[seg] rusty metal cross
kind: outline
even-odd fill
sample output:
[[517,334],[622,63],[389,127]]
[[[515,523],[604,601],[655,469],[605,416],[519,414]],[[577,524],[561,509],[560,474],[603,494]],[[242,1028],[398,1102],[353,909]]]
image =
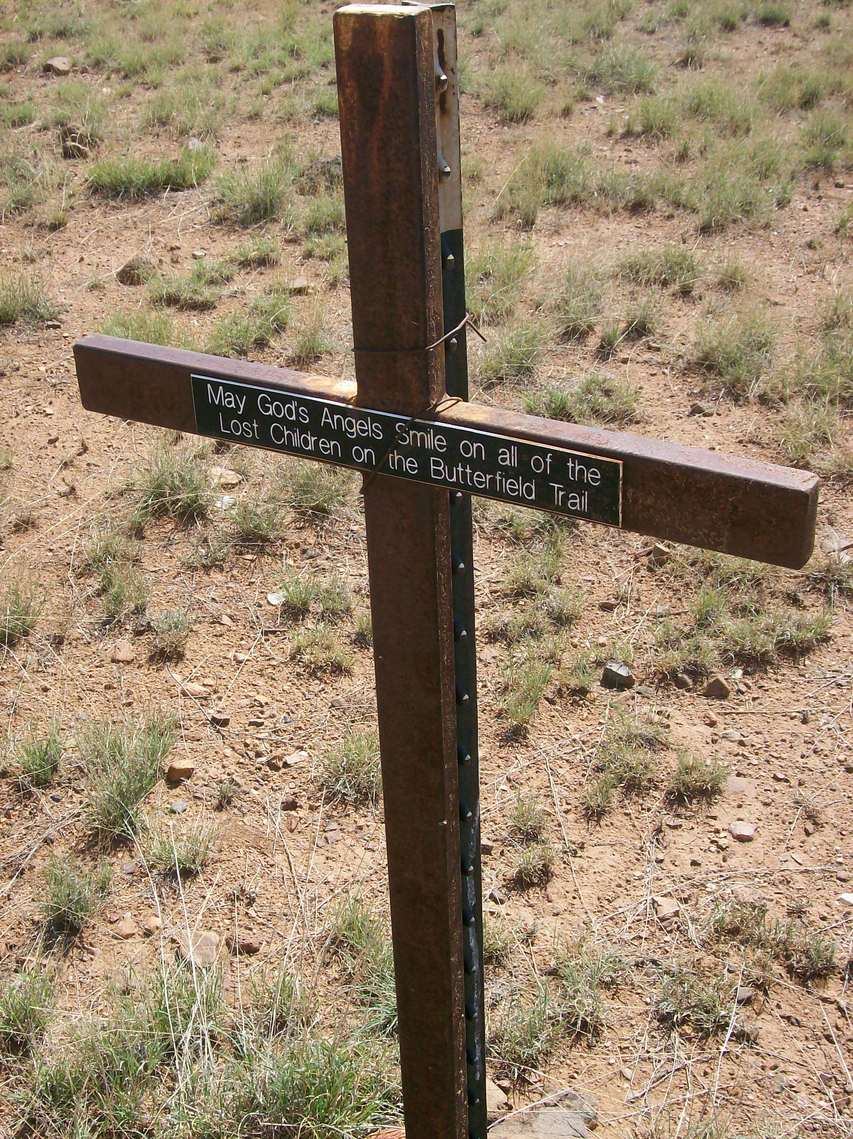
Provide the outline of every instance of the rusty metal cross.
[[818,480],[812,474],[648,438],[536,418],[468,402],[455,11],[451,3],[348,6],[334,17],[355,358],[356,383],[103,336],[87,336],[73,346],[82,403],[92,411],[358,469],[365,472],[364,496],[405,1118],[407,1139],[485,1139],[485,1063],[471,493],[614,525],[635,532],[796,568],[806,563],[813,545]]

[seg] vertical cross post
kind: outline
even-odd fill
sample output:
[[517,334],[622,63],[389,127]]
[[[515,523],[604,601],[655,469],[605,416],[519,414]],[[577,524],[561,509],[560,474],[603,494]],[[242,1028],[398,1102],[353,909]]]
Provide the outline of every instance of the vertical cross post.
[[[456,711],[459,694],[455,685],[450,503],[447,491],[368,475],[364,491],[402,1076],[407,1139],[467,1139],[467,1111]],[[424,414],[445,392],[443,321],[435,105],[436,83],[432,18],[429,9],[353,4],[335,13],[335,35],[358,402],[405,415]]]

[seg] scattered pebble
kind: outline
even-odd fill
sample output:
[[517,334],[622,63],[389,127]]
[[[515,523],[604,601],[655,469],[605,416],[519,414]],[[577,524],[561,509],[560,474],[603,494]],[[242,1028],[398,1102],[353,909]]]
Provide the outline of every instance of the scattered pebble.
[[230,714],[222,710],[216,710],[218,711],[211,712],[209,717],[210,721],[213,726],[222,728],[227,727],[230,723]]
[[853,906],[853,893],[849,892],[844,892],[838,896],[838,900],[843,904],[847,906]]
[[310,758],[309,753],[304,750],[298,750],[285,757],[284,762],[284,766],[291,767],[301,764]]
[[731,694],[731,687],[722,676],[717,675],[708,682],[703,689],[702,694],[706,697],[717,699],[727,699]]
[[129,940],[139,936],[140,932],[139,928],[130,913],[126,913],[114,927],[114,932],[116,937],[122,940]]
[[685,673],[678,673],[673,677],[673,682],[676,688],[683,691],[689,690],[693,687],[691,679]]
[[757,829],[757,825],[753,823],[737,820],[730,824],[729,828],[729,832],[737,841],[744,842],[749,842],[753,840]]
[[604,688],[622,690],[633,687],[635,683],[635,677],[631,669],[626,663],[618,661],[609,661],[605,664],[602,674],[600,683]]
[[113,648],[110,659],[114,663],[132,663],[136,658],[136,651],[132,643],[126,640],[120,640]]
[[655,913],[659,921],[663,924],[670,923],[680,910],[680,906],[674,899],[661,896],[653,896],[652,901],[655,908]]
[[262,945],[260,938],[248,932],[229,933],[226,940],[227,946],[230,952],[236,955],[245,956],[251,956],[259,953]]
[[187,758],[173,759],[169,764],[166,777],[168,782],[175,783],[184,782],[192,777],[195,771],[195,765],[193,761]]
[[199,968],[211,968],[216,964],[222,945],[222,937],[214,931],[206,931],[202,930],[194,933],[181,932],[178,936],[178,955],[189,962],[193,963]]
[[43,70],[47,73],[62,76],[66,76],[71,73],[72,67],[71,62],[69,58],[64,56],[57,56],[49,59],[43,64]]
[[186,812],[188,804],[185,800],[179,800],[172,801],[168,806],[168,809],[171,813],[180,815]]
[[156,270],[155,264],[140,256],[134,256],[118,269],[115,276],[118,282],[126,286],[141,286]]
[[212,466],[209,471],[209,475],[212,485],[224,488],[234,487],[240,484],[243,480],[242,476],[237,472],[229,468],[218,466]]

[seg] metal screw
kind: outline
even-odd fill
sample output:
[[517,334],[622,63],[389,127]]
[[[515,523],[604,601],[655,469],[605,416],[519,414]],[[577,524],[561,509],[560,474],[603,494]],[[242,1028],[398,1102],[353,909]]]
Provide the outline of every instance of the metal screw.
[[457,349],[458,345],[458,341],[455,337],[448,340],[448,351],[453,352]]

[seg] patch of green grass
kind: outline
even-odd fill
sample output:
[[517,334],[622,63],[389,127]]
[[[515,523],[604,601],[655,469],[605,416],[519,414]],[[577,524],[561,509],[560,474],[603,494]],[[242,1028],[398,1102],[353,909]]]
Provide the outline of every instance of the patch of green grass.
[[104,334],[121,338],[157,344],[178,346],[181,339],[177,333],[172,319],[168,314],[146,310],[139,310],[134,312],[114,314],[104,322],[101,329]]
[[14,976],[0,987],[0,1053],[7,1055],[29,1054],[44,1035],[50,1020],[54,997],[53,982],[43,969],[33,969]]
[[541,659],[535,651],[510,661],[506,668],[503,683],[503,694],[499,706],[502,714],[514,729],[525,729],[532,719],[551,680],[553,668],[549,661]]
[[724,260],[716,271],[715,284],[726,292],[737,292],[744,288],[748,280],[748,272],[744,265],[735,257],[729,257]]
[[755,19],[758,24],[769,27],[789,27],[792,19],[792,6],[784,0],[761,0],[755,10]]
[[516,64],[498,66],[493,69],[484,85],[481,95],[481,100],[484,106],[496,112],[500,121],[507,124],[523,123],[531,119],[543,101],[545,94],[545,88],[529,70]]
[[466,269],[469,311],[479,324],[496,324],[505,322],[513,313],[521,297],[523,285],[534,264],[535,253],[531,244],[523,241],[513,241],[506,243],[490,243],[469,259]]
[[0,327],[18,323],[41,324],[58,316],[60,310],[48,297],[38,279],[27,274],[2,274],[0,278]]
[[490,969],[500,968],[507,963],[515,943],[515,938],[510,924],[500,914],[489,914],[484,917],[483,940],[483,956],[484,964]]
[[678,758],[677,765],[668,783],[666,790],[667,796],[676,802],[687,804],[700,800],[710,800],[715,798],[721,793],[727,774],[727,767],[713,759],[707,760],[689,753],[683,753]]
[[326,517],[334,515],[345,505],[352,491],[353,477],[349,472],[336,468],[317,464],[294,461],[285,465],[276,492],[281,501],[290,508],[302,514]]
[[45,734],[32,735],[21,742],[16,749],[16,758],[19,769],[18,781],[22,788],[42,788],[49,785],[57,773],[64,749],[58,725],[52,722]]
[[156,517],[170,517],[184,523],[196,522],[208,518],[212,496],[205,466],[191,449],[159,443],[151,453],[146,468],[137,476],[133,488],[136,501],[135,516],[142,523]]
[[718,232],[738,222],[765,222],[774,210],[786,206],[791,200],[794,168],[789,149],[773,136],[762,135],[720,143],[711,149],[702,167],[684,189],[678,190],[673,204],[686,206],[698,213],[698,224],[701,232]]
[[189,274],[183,275],[176,274],[156,275],[147,284],[152,303],[176,308],[181,311],[207,311],[215,307],[220,295],[219,286],[231,280],[234,271],[229,262],[198,260],[194,264]]
[[145,611],[150,593],[149,585],[145,577],[131,565],[123,562],[115,562],[105,566],[100,572],[97,589],[104,611],[106,622],[114,624]]
[[28,100],[17,103],[0,103],[0,126],[15,129],[28,126],[35,122],[38,116],[38,112],[35,104]]
[[557,324],[558,334],[563,341],[579,341],[593,331],[601,315],[603,306],[603,290],[599,274],[579,264],[572,264],[566,269],[551,305]]
[[508,831],[511,838],[520,843],[526,844],[539,841],[544,837],[547,824],[547,812],[535,796],[518,792],[513,800],[508,819]]
[[597,675],[594,665],[595,663],[591,654],[583,653],[574,657],[561,668],[560,675],[560,684],[573,695],[584,696],[591,691],[596,681]]
[[634,253],[622,259],[617,270],[621,277],[636,284],[648,287],[674,288],[680,295],[688,295],[692,293],[701,274],[698,262],[694,254],[681,245],[667,245]]
[[283,534],[283,512],[281,504],[275,500],[256,499],[253,495],[240,498],[231,515],[239,542],[260,545],[273,542],[281,538]]
[[702,1040],[723,1033],[729,1025],[734,994],[733,984],[722,977],[704,977],[682,968],[674,968],[663,978],[654,1006],[657,1017],[663,1026],[672,1032],[687,1028]]
[[489,1048],[496,1061],[518,1074],[528,1075],[540,1066],[553,1050],[560,1038],[560,1007],[544,983],[540,981],[534,994],[514,993],[512,999],[503,1001],[490,1034]]
[[627,342],[638,340],[653,334],[657,324],[657,308],[653,299],[646,297],[637,300],[630,305],[621,319],[606,322],[602,328],[597,349],[598,355],[606,359],[614,355]]
[[581,379],[574,388],[566,389],[554,386],[548,386],[524,399],[525,410],[532,414],[577,423],[598,423],[627,425],[637,421],[637,406],[640,394],[639,388],[629,382],[599,373],[591,373]]
[[143,125],[147,130],[165,128],[176,138],[212,139],[218,135],[226,117],[225,98],[216,85],[204,71],[188,68],[178,74],[175,87],[164,88],[154,93],[146,104],[143,116]]
[[325,333],[325,307],[319,303],[313,305],[301,314],[294,327],[294,339],[288,357],[289,363],[297,367],[302,367],[315,362],[330,351],[332,346]]
[[8,71],[18,67],[25,66],[29,60],[32,50],[28,44],[23,41],[12,40],[0,45],[0,71]]
[[11,649],[32,632],[37,622],[41,609],[41,604],[32,585],[22,580],[12,580],[7,583],[0,598],[0,647]]
[[511,327],[492,337],[481,358],[477,372],[479,382],[485,390],[501,384],[511,384],[529,378],[534,372],[543,350],[545,338],[544,329],[538,324],[532,322]]
[[209,337],[207,350],[213,354],[227,356],[247,356],[252,349],[268,346],[276,336],[287,327],[291,313],[290,291],[280,286],[272,286],[255,299],[246,313],[238,312],[225,317],[216,323]]
[[588,203],[594,197],[598,187],[598,174],[586,149],[570,150],[555,143],[542,143],[533,147],[516,168],[497,199],[494,209],[497,217],[513,216],[526,228],[532,228],[536,221],[539,209],[548,206]]
[[630,109],[624,125],[624,134],[630,137],[643,137],[658,141],[671,138],[680,132],[682,121],[681,107],[671,95],[646,95],[637,99]]
[[104,862],[91,872],[84,869],[68,859],[55,856],[48,861],[43,874],[44,890],[41,902],[42,915],[48,932],[55,936],[76,936],[103,901],[110,887],[112,872],[108,863]]
[[149,656],[152,661],[173,662],[183,659],[192,623],[186,610],[165,610],[151,616],[149,622],[152,638]]
[[787,461],[798,466],[810,465],[827,475],[847,475],[853,472],[853,449],[845,442],[849,437],[849,424],[829,400],[800,400],[792,402],[785,407],[777,435],[779,445]]
[[639,794],[649,789],[657,779],[655,756],[665,745],[665,733],[659,725],[638,721],[618,710],[611,718],[595,759],[595,777],[584,790],[583,805],[585,813],[592,818],[601,817],[611,806],[614,795],[618,792],[625,794]]
[[776,953],[791,976],[806,984],[826,980],[836,970],[836,945],[831,939],[807,927],[801,923],[788,922],[776,931]]
[[853,150],[851,146],[848,120],[837,112],[827,109],[818,109],[813,112],[802,128],[802,140],[805,152],[804,161],[806,166],[831,171],[842,161],[844,166],[849,166],[853,161]]
[[132,156],[111,157],[100,160],[89,169],[87,181],[92,192],[108,198],[134,201],[171,191],[181,191],[194,188],[206,180],[212,171],[215,163],[215,155],[208,147],[185,148],[176,159],[149,160]]
[[277,158],[269,161],[258,169],[231,173],[220,178],[217,187],[220,217],[246,229],[266,221],[281,220],[292,221],[292,185],[294,174],[294,167],[288,158]]
[[337,88],[333,86],[323,86],[315,90],[311,102],[311,107],[314,115],[320,118],[337,118],[339,109]]
[[640,93],[653,91],[657,74],[657,67],[645,54],[629,45],[622,44],[608,49],[595,56],[582,71],[582,78],[590,85],[608,93],[615,92]]
[[144,837],[144,851],[149,864],[158,871],[174,874],[179,877],[199,874],[210,860],[216,835],[216,827],[206,820],[191,820],[185,823],[177,824],[171,823],[148,829]]
[[130,720],[119,724],[104,722],[94,723],[84,730],[78,742],[81,756],[86,773],[83,804],[83,814],[88,827],[102,838],[133,838],[140,826],[140,805],[159,779],[163,761],[176,740],[177,724],[171,716],[156,713],[143,718]]
[[718,132],[734,136],[748,134],[752,129],[755,118],[755,108],[749,98],[745,97],[741,88],[733,86],[718,78],[709,78],[696,81],[687,88],[682,98],[682,105],[685,113],[696,121],[713,124]]
[[757,86],[759,97],[775,111],[808,110],[818,106],[831,91],[831,87],[828,72],[794,63],[777,65],[770,73],[760,75]]
[[363,1012],[364,1028],[367,1032],[386,1037],[397,1031],[397,1017],[392,946],[385,925],[365,904],[358,895],[353,895],[339,905],[333,913],[330,929],[329,947],[341,958],[354,985],[356,1000]]
[[322,193],[309,200],[302,221],[302,229],[305,234],[311,236],[323,235],[331,233],[343,233],[345,229],[345,218],[343,196],[339,193]]
[[805,983],[825,980],[836,968],[836,946],[831,939],[809,927],[802,921],[780,922],[769,918],[767,906],[762,903],[733,898],[715,909],[711,924],[711,933],[715,937],[736,942],[744,946],[766,953],[785,967],[791,976]]
[[327,749],[322,758],[319,779],[321,787],[333,801],[357,805],[366,803],[374,805],[378,802],[381,791],[381,774],[378,736],[374,731],[352,729],[337,744]]
[[554,970],[561,983],[560,1016],[562,1025],[574,1038],[581,1037],[590,1045],[599,1037],[607,1022],[601,989],[609,989],[615,986],[626,970],[624,962],[613,951],[600,951],[582,940],[558,953]]
[[313,627],[301,630],[293,637],[290,648],[290,657],[300,663],[311,672],[318,674],[333,675],[347,675],[352,672],[353,660],[352,655],[345,646],[338,630],[328,625],[320,624]]
[[75,80],[67,80],[57,88],[52,109],[48,121],[59,132],[64,158],[86,157],[104,140],[107,117],[107,108],[103,97],[88,84]]
[[776,329],[761,312],[731,312],[718,321],[706,321],[700,328],[697,335],[694,359],[698,366],[710,377],[723,393],[738,399],[745,399],[754,393],[762,377],[771,367],[776,338]]
[[276,266],[280,261],[280,252],[277,244],[272,238],[261,235],[256,237],[249,242],[238,247],[231,257],[232,262],[241,268],[258,268]]

